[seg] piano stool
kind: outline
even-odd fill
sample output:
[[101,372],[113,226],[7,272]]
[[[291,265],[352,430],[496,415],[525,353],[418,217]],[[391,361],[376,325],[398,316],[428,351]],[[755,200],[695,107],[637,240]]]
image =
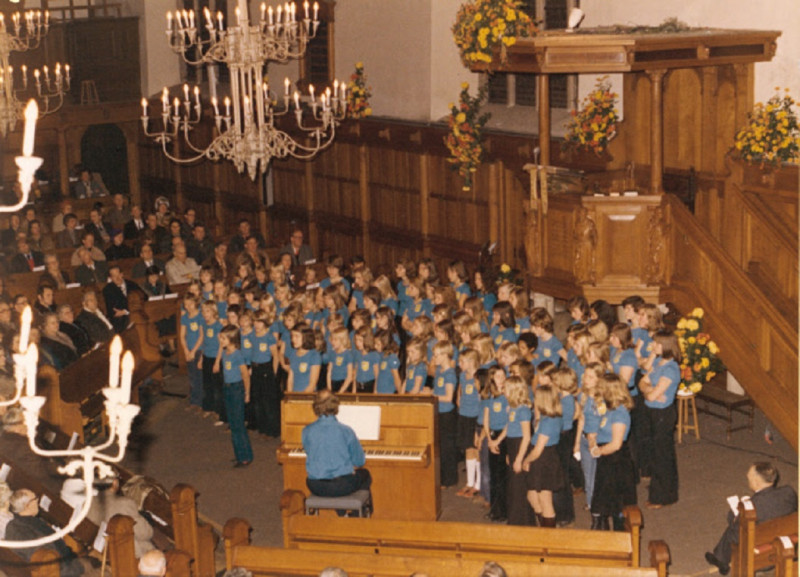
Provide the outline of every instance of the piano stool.
[[324,509],[343,510],[349,513],[357,513],[357,517],[370,517],[372,510],[372,504],[370,491],[366,489],[361,489],[349,495],[338,497],[324,497],[313,495],[309,495],[305,501],[305,515],[318,515],[320,510]]

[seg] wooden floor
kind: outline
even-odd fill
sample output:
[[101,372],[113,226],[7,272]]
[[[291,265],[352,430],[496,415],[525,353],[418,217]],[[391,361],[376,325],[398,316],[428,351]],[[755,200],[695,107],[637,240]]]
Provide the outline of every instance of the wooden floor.
[[[231,516],[247,518],[254,528],[253,541],[255,545],[282,546],[282,539],[278,503],[282,488],[282,474],[275,457],[278,441],[265,439],[250,433],[256,460],[248,469],[233,469],[233,454],[229,434],[212,423],[184,410],[188,403],[179,396],[188,393],[188,382],[185,377],[173,374],[166,379],[166,394],[153,399],[127,457],[127,464],[133,469],[152,475],[170,488],[178,482],[188,482],[199,490],[199,509],[201,514],[220,526]],[[797,489],[797,456],[785,441],[777,437],[772,446],[764,442],[763,435],[766,419],[757,410],[754,432],[736,431],[730,443],[725,441],[724,421],[700,414],[701,439],[688,438],[677,448],[680,482],[680,499],[677,505],[653,512],[642,506],[644,517],[643,544],[654,539],[663,539],[669,544],[672,554],[671,575],[707,575],[712,568],[702,559],[704,552],[712,549],[725,526],[726,496],[747,493],[745,473],[750,462],[757,460],[774,460],[782,475],[782,480]],[[480,505],[455,496],[453,489],[443,492],[443,520],[487,523]],[[578,511],[576,527],[589,528],[589,513],[583,510],[584,498],[578,495],[575,501]],[[643,506],[647,499],[646,485],[639,486],[639,503]]]

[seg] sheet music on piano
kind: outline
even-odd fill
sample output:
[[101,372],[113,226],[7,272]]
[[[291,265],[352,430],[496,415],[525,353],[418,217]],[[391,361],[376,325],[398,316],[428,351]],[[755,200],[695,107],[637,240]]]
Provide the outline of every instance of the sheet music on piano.
[[381,407],[377,405],[357,405],[353,404],[349,405],[342,404],[339,408],[339,412],[337,418],[340,422],[351,427],[360,441],[380,441]]

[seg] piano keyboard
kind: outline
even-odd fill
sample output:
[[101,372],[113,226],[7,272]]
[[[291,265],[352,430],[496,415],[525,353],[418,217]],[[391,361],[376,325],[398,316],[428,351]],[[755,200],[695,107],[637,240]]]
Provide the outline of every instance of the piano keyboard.
[[[409,461],[418,462],[422,462],[426,456],[426,449],[398,449],[376,448],[364,448],[366,460],[373,460]],[[288,450],[288,457],[306,457],[305,451],[300,447],[296,447]]]

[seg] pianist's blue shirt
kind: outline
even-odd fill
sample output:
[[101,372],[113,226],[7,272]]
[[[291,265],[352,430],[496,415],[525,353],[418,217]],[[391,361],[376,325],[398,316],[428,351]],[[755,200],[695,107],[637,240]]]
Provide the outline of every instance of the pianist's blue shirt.
[[332,479],[353,473],[355,467],[362,467],[365,462],[365,455],[363,449],[354,432],[349,426],[339,423],[335,416],[329,415],[322,415],[314,422],[306,426],[302,432],[302,443],[307,456],[306,467],[308,478],[313,479]]

